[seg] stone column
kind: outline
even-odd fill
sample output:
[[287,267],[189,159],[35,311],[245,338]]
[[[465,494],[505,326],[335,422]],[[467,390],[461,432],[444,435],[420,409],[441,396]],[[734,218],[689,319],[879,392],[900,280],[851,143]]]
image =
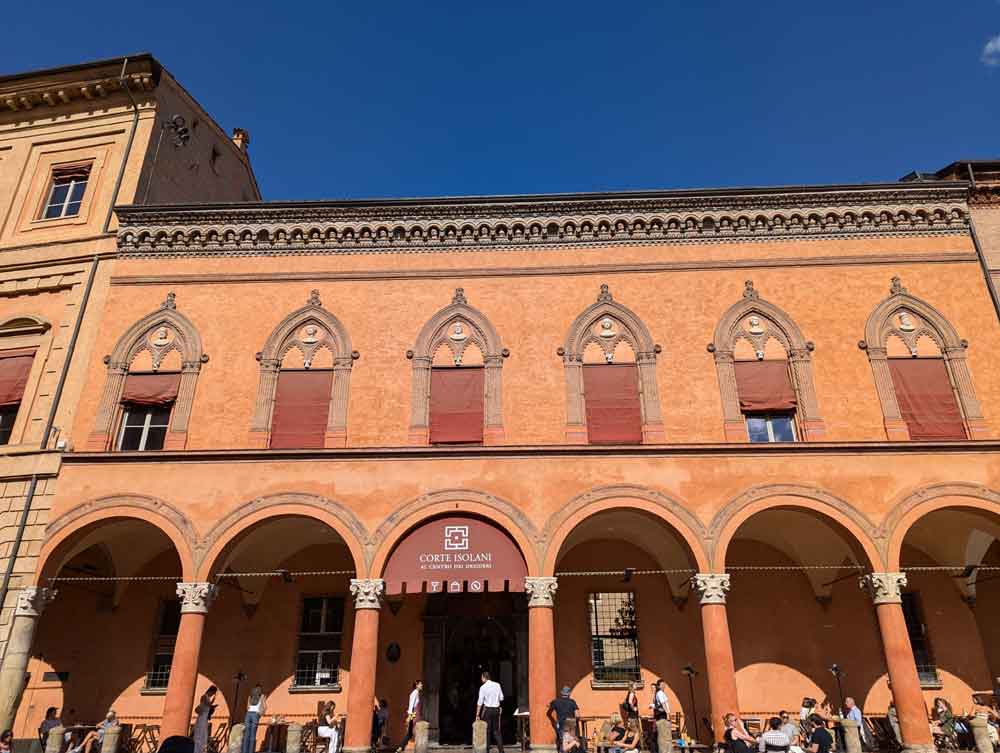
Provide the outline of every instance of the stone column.
[[375,680],[378,652],[380,610],[386,583],[380,579],[352,579],[350,585],[351,594],[355,597],[355,617],[351,659],[351,667],[347,706],[347,725],[343,749],[348,753],[355,752],[360,753],[369,751],[372,725],[373,701],[375,694]]
[[860,724],[852,719],[844,718],[839,721],[844,732],[845,748],[846,753],[862,753]]
[[723,718],[725,714],[739,711],[734,662],[726,609],[726,595],[730,587],[730,576],[726,573],[699,573],[694,576],[694,586],[701,596],[701,612],[706,660],[706,673],[709,691],[713,727],[716,741],[721,743],[724,731]]
[[872,573],[861,578],[860,584],[870,595],[875,605],[890,683],[899,723],[904,751],[934,751],[933,739],[929,726],[927,713],[902,608],[901,587],[906,586],[906,574],[899,572]]
[[970,720],[970,726],[974,737],[976,748],[979,753],[994,753],[994,749],[990,736],[987,718],[985,714],[976,714]]
[[555,750],[555,733],[546,717],[547,706],[556,696],[556,679],[553,612],[555,595],[558,585],[556,577],[525,577],[525,589],[529,597],[528,608],[529,656],[529,710],[531,723],[530,738],[532,750]]
[[22,589],[18,594],[10,636],[0,673],[0,729],[12,729],[13,724],[24,687],[30,653],[38,620],[44,610],[55,597],[56,591],[44,587],[31,586]]
[[160,734],[161,741],[173,735],[189,736],[192,711],[194,704],[194,696],[198,675],[198,669],[203,630],[209,606],[218,593],[215,584],[200,582],[178,582],[177,595],[181,601],[181,614],[164,705]]

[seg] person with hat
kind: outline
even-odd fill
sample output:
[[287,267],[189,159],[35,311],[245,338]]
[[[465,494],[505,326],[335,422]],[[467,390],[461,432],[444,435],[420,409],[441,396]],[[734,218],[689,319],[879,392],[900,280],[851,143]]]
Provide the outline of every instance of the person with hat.
[[570,720],[574,728],[579,709],[577,704],[571,697],[571,689],[567,686],[563,686],[558,697],[550,702],[546,715],[556,731],[557,749],[562,753],[562,733],[565,728],[565,721]]

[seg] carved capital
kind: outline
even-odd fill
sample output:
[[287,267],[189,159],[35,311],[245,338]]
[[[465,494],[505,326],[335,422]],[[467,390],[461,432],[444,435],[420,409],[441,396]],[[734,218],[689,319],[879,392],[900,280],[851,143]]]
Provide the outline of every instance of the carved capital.
[[554,606],[554,597],[558,587],[558,580],[554,577],[525,577],[525,589],[529,596],[529,608],[542,607],[546,607],[550,608]]
[[217,588],[214,584],[202,582],[178,582],[176,592],[181,601],[181,613],[206,614],[212,602],[217,595]]
[[385,590],[385,581],[381,579],[351,579],[350,590],[355,599],[355,609],[380,609]]
[[868,592],[874,604],[902,603],[901,589],[907,585],[907,578],[904,572],[888,572],[886,573],[870,573],[860,578],[860,587]]
[[712,604],[725,604],[727,594],[730,588],[730,575],[726,573],[698,573],[693,578],[694,587],[700,594],[700,601],[701,605]]
[[52,603],[56,595],[56,590],[43,587],[31,586],[22,589],[18,594],[14,616],[24,616],[36,618],[40,616],[48,605]]

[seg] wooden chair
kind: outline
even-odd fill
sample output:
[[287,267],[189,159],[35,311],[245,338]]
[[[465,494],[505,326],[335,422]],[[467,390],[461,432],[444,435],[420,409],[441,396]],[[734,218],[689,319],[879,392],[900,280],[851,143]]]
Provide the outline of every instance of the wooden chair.
[[157,753],[159,746],[159,737],[160,729],[159,725],[141,725],[139,730],[136,750],[140,753]]
[[[612,727],[610,720],[606,719],[601,725],[597,732],[594,744],[596,753],[602,753],[608,749],[611,745],[609,738]],[[583,743],[587,742],[582,740]]]
[[230,723],[219,724],[217,729],[211,730],[208,742],[208,753],[227,753],[228,749],[228,735],[230,728]]

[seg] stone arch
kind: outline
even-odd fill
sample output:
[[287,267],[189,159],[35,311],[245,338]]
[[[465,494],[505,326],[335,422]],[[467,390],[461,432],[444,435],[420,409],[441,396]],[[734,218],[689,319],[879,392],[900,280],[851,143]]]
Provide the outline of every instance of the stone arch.
[[[475,345],[482,354],[485,372],[484,403],[484,444],[498,444],[504,441],[501,394],[501,373],[503,360],[510,352],[503,347],[500,337],[487,317],[468,304],[463,288],[456,288],[452,303],[436,313],[422,328],[412,350],[407,351],[407,358],[413,361],[412,380],[412,399],[409,438],[410,444],[427,445],[429,440],[431,370],[435,352],[440,348],[448,348],[457,366],[470,345]],[[459,324],[468,326],[469,330],[460,340],[449,336],[449,331]]]
[[622,484],[595,488],[573,498],[550,516],[543,531],[544,549],[542,573],[550,576],[554,574],[561,547],[575,527],[585,519],[603,511],[620,508],[642,510],[654,516],[676,531],[687,545],[699,572],[709,571],[711,563],[711,552],[706,548],[707,532],[702,523],[690,512],[689,507],[682,502],[661,492],[642,486]]
[[[614,301],[607,284],[602,284],[597,301],[578,315],[569,328],[564,344],[557,352],[563,359],[566,380],[567,410],[566,442],[583,445],[588,441],[583,380],[583,356],[588,345],[597,344],[610,364],[616,347],[624,341],[635,354],[639,383],[643,443],[665,442],[665,437],[656,378],[656,356],[662,350],[653,340],[647,327],[637,315],[619,302]],[[617,330],[610,336],[596,335],[593,328],[606,319],[618,324]]]
[[287,315],[272,332],[261,351],[256,354],[260,373],[254,412],[249,435],[250,447],[269,447],[275,397],[282,360],[291,349],[301,351],[305,368],[310,368],[313,358],[322,349],[329,350],[333,357],[333,375],[324,447],[345,447],[347,443],[347,421],[350,377],[353,363],[360,355],[352,349],[347,330],[336,317],[322,306],[318,290],[312,290],[306,305]]
[[900,567],[902,546],[907,533],[916,522],[931,512],[956,506],[954,499],[959,497],[963,500],[961,506],[984,511],[1000,518],[1000,492],[981,485],[962,482],[951,482],[931,485],[919,488],[903,497],[891,510],[879,526],[878,532],[886,542],[886,559],[889,571],[897,571]]
[[873,571],[881,572],[884,556],[875,527],[869,518],[855,506],[824,489],[797,484],[767,484],[750,488],[727,503],[714,517],[708,529],[709,547],[712,561],[716,570],[723,571],[726,565],[726,554],[734,536],[742,523],[755,514],[771,508],[789,507],[788,503],[774,503],[774,498],[791,497],[796,499],[793,507],[815,511],[837,524],[851,535],[867,560],[866,566]]
[[[752,281],[747,279],[741,300],[730,307],[721,318],[715,330],[709,350],[713,353],[720,387],[723,409],[725,434],[728,441],[747,441],[747,430],[740,406],[736,380],[734,351],[738,341],[748,342],[762,360],[766,341],[771,337],[775,338],[785,350],[790,370],[790,379],[797,398],[798,416],[802,437],[807,441],[819,441],[825,436],[825,424],[820,414],[813,378],[811,356],[814,347],[812,342],[806,340],[796,323],[779,307],[761,298]],[[766,320],[761,332],[754,332],[744,326],[744,320],[754,315]]]
[[246,530],[268,519],[294,516],[311,518],[327,526],[341,537],[350,554],[358,578],[363,577],[367,571],[367,565],[364,544],[368,537],[366,528],[347,506],[325,497],[308,493],[289,492],[263,496],[245,503],[222,518],[198,541],[195,550],[195,559],[199,580],[211,581],[216,573],[210,572],[221,553]]
[[85,529],[113,519],[133,519],[147,523],[160,531],[170,539],[180,560],[182,572],[178,574],[181,580],[191,580],[195,572],[194,552],[197,540],[195,529],[189,519],[175,507],[166,502],[152,497],[140,495],[125,495],[99,498],[74,507],[51,522],[46,528],[46,537],[39,553],[36,571],[36,581],[40,581],[45,573],[58,571],[75,535]]
[[369,539],[367,548],[368,552],[369,570],[373,577],[380,577],[394,548],[412,529],[427,520],[449,513],[462,513],[480,517],[494,522],[507,532],[520,549],[527,565],[529,576],[538,576],[541,545],[539,533],[533,523],[513,504],[497,496],[476,490],[456,489],[444,489],[424,494],[408,502],[387,517]]
[[[132,363],[140,353],[149,353],[154,370],[158,370],[163,358],[176,351],[181,358],[181,375],[177,396],[172,410],[164,449],[183,449],[186,445],[187,433],[196,385],[203,364],[208,361],[199,332],[192,322],[176,309],[175,293],[170,292],[158,309],[136,322],[120,337],[111,354],[104,358],[108,370],[93,431],[88,439],[87,448],[91,450],[104,450],[110,448],[112,431],[120,418],[120,403],[124,383]],[[155,332],[158,338],[150,339]]]
[[[876,388],[883,414],[887,437],[891,440],[908,440],[911,436],[900,411],[888,363],[887,342],[891,336],[898,337],[909,349],[912,355],[917,355],[917,341],[924,335],[933,340],[940,350],[962,413],[968,437],[973,439],[986,438],[988,433],[979,401],[974,388],[966,357],[967,341],[960,338],[957,332],[944,315],[929,303],[908,293],[898,277],[892,277],[889,296],[870,313],[865,326],[865,339],[858,344],[867,354],[872,368]],[[896,320],[901,315],[908,318],[907,324]]]

